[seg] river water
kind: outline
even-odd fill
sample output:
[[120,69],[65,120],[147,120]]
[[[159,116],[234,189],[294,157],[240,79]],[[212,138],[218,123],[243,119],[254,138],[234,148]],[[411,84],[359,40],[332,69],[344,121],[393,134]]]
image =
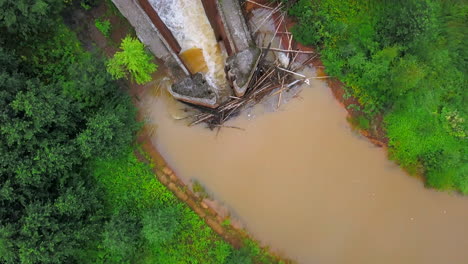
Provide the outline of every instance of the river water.
[[[152,140],[177,175],[187,182],[196,180],[204,186],[213,198],[228,208],[232,218],[241,223],[256,238],[276,251],[305,264],[372,263],[426,263],[466,263],[468,259],[468,198],[424,188],[422,181],[409,176],[387,158],[385,150],[374,146],[365,138],[352,130],[346,120],[346,112],[335,100],[325,82],[312,79],[310,85],[304,85],[297,96],[283,95],[289,102],[281,104],[276,111],[270,111],[277,107],[276,98],[266,106],[259,105],[230,121],[227,125],[243,129],[223,128],[218,132],[209,130],[201,126],[187,127],[185,106],[171,98],[165,91],[171,80],[161,76],[147,88],[139,103],[148,124],[153,130]],[[224,86],[223,58],[199,1],[189,0],[150,0],[153,5],[181,44],[184,52],[181,56],[196,71],[206,72],[207,79]],[[274,22],[263,19],[265,11],[257,10],[250,22],[266,40],[275,29]],[[306,69],[306,76],[314,76],[314,69]]]
[[335,100],[325,82],[313,79],[310,86],[305,85],[299,95],[288,103],[281,105],[277,111],[271,112],[260,106],[230,121],[227,125],[239,127],[246,130],[224,128],[217,133],[201,126],[187,127],[185,120],[176,120],[186,116],[183,105],[175,101],[164,93],[157,95],[150,88],[139,104],[146,113],[147,122],[154,127],[153,142],[177,174],[185,180],[198,180],[216,200],[221,201],[255,238],[277,251],[302,263],[466,263],[468,256],[468,198],[457,195],[425,189],[421,180],[409,176],[387,158],[385,150],[374,146],[351,129],[346,120],[346,112]]

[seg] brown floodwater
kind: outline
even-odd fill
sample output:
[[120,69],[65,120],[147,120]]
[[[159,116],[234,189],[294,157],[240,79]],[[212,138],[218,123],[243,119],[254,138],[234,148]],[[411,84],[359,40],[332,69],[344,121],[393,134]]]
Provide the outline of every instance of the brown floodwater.
[[346,120],[346,112],[335,100],[325,82],[311,79],[311,86],[304,85],[300,94],[274,112],[265,110],[264,106],[258,106],[227,123],[245,130],[223,128],[217,133],[201,126],[187,127],[183,110],[184,106],[164,94],[157,96],[149,89],[139,105],[146,113],[147,122],[154,127],[153,142],[177,174],[186,181],[197,179],[215,199],[223,203],[253,236],[280,253],[303,263],[333,264],[338,263],[466,263],[468,259],[468,198],[424,188],[422,181],[408,175],[388,159],[385,150],[374,146],[351,129]]

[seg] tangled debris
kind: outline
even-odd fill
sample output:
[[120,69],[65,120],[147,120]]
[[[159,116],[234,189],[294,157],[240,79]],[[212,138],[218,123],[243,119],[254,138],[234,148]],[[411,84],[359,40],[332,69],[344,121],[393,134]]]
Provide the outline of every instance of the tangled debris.
[[[281,13],[280,5],[275,8],[270,8],[270,13],[265,19],[272,17],[274,13],[279,13],[276,19],[281,19],[267,47],[260,47],[261,52],[258,62],[245,86],[245,92],[240,96],[230,96],[228,100],[215,108],[210,108],[197,105],[192,106],[200,111],[188,117],[191,121],[190,126],[202,123],[205,123],[211,129],[225,127],[235,128],[237,127],[225,126],[224,123],[231,118],[238,115],[245,107],[251,106],[260,102],[265,98],[269,96],[279,95],[278,100],[277,107],[280,106],[283,92],[287,92],[294,87],[303,83],[309,83],[309,79],[304,75],[298,72],[315,58],[314,52],[307,51],[303,51],[292,49],[292,34],[288,32],[286,26],[282,23],[285,15]],[[270,53],[281,53],[288,58],[288,64],[283,66],[278,58],[274,61],[270,61],[266,60],[266,55]],[[273,38],[286,33],[289,42],[277,48],[272,48]],[[300,63],[296,61],[299,54],[309,55],[308,59],[304,60]],[[284,31],[279,31],[280,27],[284,27]]]
[[[265,61],[265,55],[269,52],[284,52],[272,50],[268,47],[263,51],[258,65],[247,87],[245,94],[241,97],[231,96],[229,100],[214,109],[196,106],[201,112],[190,117],[194,120],[190,123],[190,126],[205,122],[211,130],[217,127],[225,127],[223,124],[232,117],[237,116],[244,107],[258,103],[267,96],[271,96],[279,94],[278,107],[280,103],[282,93],[287,91],[296,85],[309,82],[305,75],[303,75],[296,72],[304,67],[310,59],[299,65],[299,67],[293,67],[296,56],[292,56],[288,67],[284,68],[277,61],[274,63],[269,63]],[[289,52],[289,54],[297,54],[300,52]]]

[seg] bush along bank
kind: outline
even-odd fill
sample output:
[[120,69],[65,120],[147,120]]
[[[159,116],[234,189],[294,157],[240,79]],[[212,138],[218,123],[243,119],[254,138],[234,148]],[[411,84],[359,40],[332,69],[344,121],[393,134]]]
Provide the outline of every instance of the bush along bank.
[[352,110],[357,113],[353,122],[364,129],[373,128],[377,124],[385,133],[388,140],[389,156],[410,173],[424,175],[427,186],[439,189],[453,189],[468,194],[467,125],[466,91],[467,83],[467,43],[466,34],[468,5],[462,1],[419,0],[403,1],[375,1],[299,0],[287,3],[287,13],[298,21],[292,30],[295,39],[305,45],[314,45],[319,52],[328,75],[336,77],[345,84],[345,97],[353,96],[359,104],[351,105]]

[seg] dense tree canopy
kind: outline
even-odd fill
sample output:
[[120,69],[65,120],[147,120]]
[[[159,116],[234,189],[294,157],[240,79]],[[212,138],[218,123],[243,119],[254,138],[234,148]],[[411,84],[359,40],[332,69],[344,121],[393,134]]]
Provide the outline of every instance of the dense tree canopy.
[[38,0],[34,1],[28,0],[1,0],[0,3],[0,23],[0,29],[5,30],[13,35],[25,38],[35,38],[37,33],[48,31],[55,23],[58,15],[64,7],[66,1],[62,0]]
[[103,215],[101,198],[86,164],[91,157],[108,156],[129,145],[135,132],[134,111],[128,97],[112,80],[105,70],[104,62],[82,50],[76,38],[60,21],[58,16],[64,1],[1,1],[0,28],[7,31],[9,36],[2,34],[0,50],[0,249],[0,263],[73,263],[79,249],[95,238]]

